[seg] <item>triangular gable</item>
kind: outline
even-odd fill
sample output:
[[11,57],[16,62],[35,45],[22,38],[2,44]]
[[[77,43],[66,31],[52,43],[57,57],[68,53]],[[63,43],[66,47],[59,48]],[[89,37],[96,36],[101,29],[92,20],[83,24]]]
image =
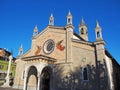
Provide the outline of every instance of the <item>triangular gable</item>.
[[[57,27],[53,26],[49,26],[47,27],[41,32],[39,34],[32,38],[31,49],[22,56],[23,58],[26,57],[38,55],[42,55],[57,59],[57,60],[61,60],[62,61],[66,59],[66,31],[64,27]],[[45,51],[45,48],[47,48],[46,50],[48,49],[49,52],[50,48],[52,48],[52,46],[47,46],[47,45],[49,41],[52,41],[54,45],[53,46],[54,49],[50,53]]]

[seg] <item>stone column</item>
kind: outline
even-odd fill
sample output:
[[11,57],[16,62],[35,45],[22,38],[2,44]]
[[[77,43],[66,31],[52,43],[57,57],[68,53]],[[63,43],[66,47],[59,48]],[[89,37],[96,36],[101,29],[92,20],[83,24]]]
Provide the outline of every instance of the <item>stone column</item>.
[[25,75],[24,78],[24,85],[23,90],[26,90],[27,84],[27,75]]
[[9,62],[8,69],[6,77],[6,81],[3,86],[4,87],[10,87],[10,84],[9,86],[10,82],[10,78],[9,74],[10,74],[11,62],[13,58],[11,54],[9,57]]
[[40,74],[39,72],[37,76],[38,78],[37,89],[38,90],[40,90]]

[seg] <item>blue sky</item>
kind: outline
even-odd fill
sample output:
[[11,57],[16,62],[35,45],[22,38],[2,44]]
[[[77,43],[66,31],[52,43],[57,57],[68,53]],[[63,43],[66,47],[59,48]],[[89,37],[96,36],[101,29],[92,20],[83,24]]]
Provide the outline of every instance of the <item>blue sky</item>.
[[1,35],[0,43],[0,47],[2,48],[6,48],[9,52],[12,48],[15,57],[17,56],[19,47],[22,44],[24,48],[24,52],[26,52],[31,46],[31,40],[33,32],[34,27],[37,25],[40,33],[45,27],[47,27],[50,14],[53,13],[55,20],[55,25],[58,26],[65,26],[66,24],[66,14],[67,16],[69,10],[71,11],[73,18],[73,24],[75,28],[74,32],[79,33],[78,29],[78,25],[81,23],[81,19],[83,18],[88,28],[89,40],[91,41],[95,41],[95,34],[94,29],[96,24],[96,20],[98,20],[100,25],[102,28],[103,39],[106,41],[106,46],[105,46],[107,49],[120,64],[120,1],[118,0],[0,0],[0,37]]

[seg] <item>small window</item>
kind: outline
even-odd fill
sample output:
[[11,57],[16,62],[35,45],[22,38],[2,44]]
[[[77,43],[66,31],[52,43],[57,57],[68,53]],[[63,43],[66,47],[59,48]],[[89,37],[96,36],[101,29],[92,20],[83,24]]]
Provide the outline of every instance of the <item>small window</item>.
[[71,23],[71,19],[69,17],[68,19],[68,24],[70,24]]
[[97,32],[97,37],[100,38],[100,34],[101,33]]
[[15,70],[14,66],[13,68],[12,66],[12,70]]
[[85,29],[81,28],[81,34],[84,34],[84,30]]
[[86,67],[82,69],[82,78],[84,81],[88,81],[89,80],[88,73],[88,67]]
[[8,66],[7,65],[6,70],[8,70]]
[[53,20],[50,20],[49,25],[53,25]]
[[3,69],[4,66],[2,65],[0,65],[0,69]]
[[1,79],[4,79],[6,77],[5,73],[1,73],[0,75]]

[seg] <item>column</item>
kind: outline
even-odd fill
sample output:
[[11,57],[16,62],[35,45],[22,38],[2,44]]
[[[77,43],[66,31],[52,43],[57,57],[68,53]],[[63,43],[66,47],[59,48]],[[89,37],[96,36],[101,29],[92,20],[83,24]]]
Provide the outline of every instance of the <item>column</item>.
[[37,77],[38,75],[38,81],[37,90],[40,90],[40,73],[38,73]]
[[23,90],[26,90],[27,84],[27,75],[25,75],[24,78],[24,85]]
[[10,74],[11,62],[13,58],[11,54],[9,57],[9,62],[8,69],[6,77],[6,82],[4,84],[5,87],[9,87],[10,82],[10,78],[9,74]]

